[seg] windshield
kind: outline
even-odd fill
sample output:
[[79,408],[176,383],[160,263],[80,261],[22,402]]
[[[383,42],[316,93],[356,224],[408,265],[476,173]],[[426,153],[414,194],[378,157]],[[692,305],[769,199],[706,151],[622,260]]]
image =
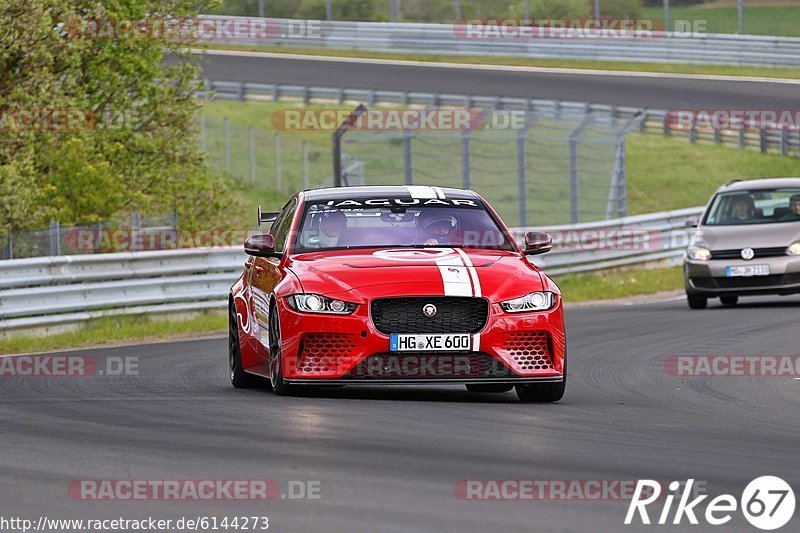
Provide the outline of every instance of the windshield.
[[730,225],[765,224],[800,221],[800,189],[777,189],[771,190],[738,191],[718,194],[714,199],[705,221],[704,225]]
[[[477,202],[466,202],[473,205],[443,206],[407,206],[397,205],[391,200],[380,200],[392,205],[385,207],[353,207],[331,206],[327,203],[313,203],[306,206],[295,248],[296,253],[326,250],[381,247],[458,247],[513,251],[515,249],[492,216]],[[345,203],[356,205],[365,202],[354,200]]]

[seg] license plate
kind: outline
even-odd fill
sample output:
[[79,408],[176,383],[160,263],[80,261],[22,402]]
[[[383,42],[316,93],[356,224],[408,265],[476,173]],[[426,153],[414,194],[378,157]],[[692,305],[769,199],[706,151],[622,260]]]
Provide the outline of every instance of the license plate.
[[766,276],[770,274],[770,269],[769,265],[749,265],[747,266],[730,266],[726,268],[726,277],[743,277]]
[[407,352],[411,351],[416,352],[435,352],[466,351],[471,349],[472,336],[469,334],[392,334],[390,338],[390,351],[396,351]]

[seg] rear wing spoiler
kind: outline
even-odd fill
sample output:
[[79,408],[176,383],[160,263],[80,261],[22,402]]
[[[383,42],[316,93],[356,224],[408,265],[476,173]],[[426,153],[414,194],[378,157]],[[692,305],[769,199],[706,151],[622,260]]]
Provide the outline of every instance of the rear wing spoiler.
[[279,214],[279,212],[271,212],[263,213],[260,206],[258,206],[258,223],[259,227],[262,223],[269,223],[274,222]]

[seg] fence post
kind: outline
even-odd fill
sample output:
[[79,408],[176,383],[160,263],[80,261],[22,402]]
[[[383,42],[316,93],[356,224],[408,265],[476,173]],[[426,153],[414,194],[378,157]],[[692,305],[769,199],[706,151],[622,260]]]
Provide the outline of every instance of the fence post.
[[309,177],[309,162],[308,145],[308,141],[303,141],[302,145],[303,155],[303,184],[304,190],[308,189]]
[[579,207],[580,191],[577,145],[580,136],[591,123],[593,117],[590,115],[585,117],[578,127],[571,133],[569,143],[570,173],[571,205],[571,223],[575,224],[579,223]]
[[470,161],[470,131],[465,129],[462,133],[462,180],[464,189],[471,189]]
[[13,259],[13,231],[11,227],[9,227],[8,234],[8,259]]
[[60,255],[60,223],[57,221],[50,221],[50,230],[49,234],[50,238],[50,255],[55,256]]
[[746,132],[744,128],[744,126],[742,126],[738,133],[738,144],[740,149],[745,149],[746,147]]
[[789,141],[788,130],[785,128],[781,128],[781,153],[784,157],[788,155],[788,139]]
[[413,132],[410,130],[404,130],[403,145],[404,169],[404,179],[405,185],[413,185],[413,154],[412,150]]
[[261,19],[265,17],[265,11],[264,0],[258,0],[258,15]]
[[527,204],[527,157],[526,146],[527,136],[531,128],[533,128],[538,120],[538,116],[527,113],[525,123],[522,129],[518,132],[517,144],[518,180],[519,212],[520,226],[524,227],[528,225],[527,214],[528,207]]
[[282,191],[281,160],[281,139],[279,133],[274,133],[275,148],[276,170],[276,179],[275,183],[277,193]]
[[228,174],[230,174],[231,159],[230,155],[229,122],[226,116],[223,120],[224,146],[225,154],[225,169]]
[[139,212],[133,212],[131,215],[131,251],[137,251],[140,249],[138,236],[139,234],[139,230],[141,227],[141,218]]
[[761,153],[767,153],[767,130],[762,126],[759,132],[759,139],[760,149]]
[[251,126],[248,131],[249,135],[249,143],[250,165],[250,181],[252,186],[255,186],[256,182],[256,162],[255,149],[254,128]]

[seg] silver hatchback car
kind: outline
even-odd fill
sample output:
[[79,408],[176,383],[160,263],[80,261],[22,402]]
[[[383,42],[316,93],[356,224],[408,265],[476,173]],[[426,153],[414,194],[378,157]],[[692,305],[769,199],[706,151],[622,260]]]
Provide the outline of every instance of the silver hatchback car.
[[771,294],[787,295],[800,292],[800,178],[776,178],[728,182],[715,192],[696,228],[684,260],[685,285],[689,307],[693,309],[706,308],[709,298],[719,297],[723,305],[731,306],[736,304],[740,296]]

